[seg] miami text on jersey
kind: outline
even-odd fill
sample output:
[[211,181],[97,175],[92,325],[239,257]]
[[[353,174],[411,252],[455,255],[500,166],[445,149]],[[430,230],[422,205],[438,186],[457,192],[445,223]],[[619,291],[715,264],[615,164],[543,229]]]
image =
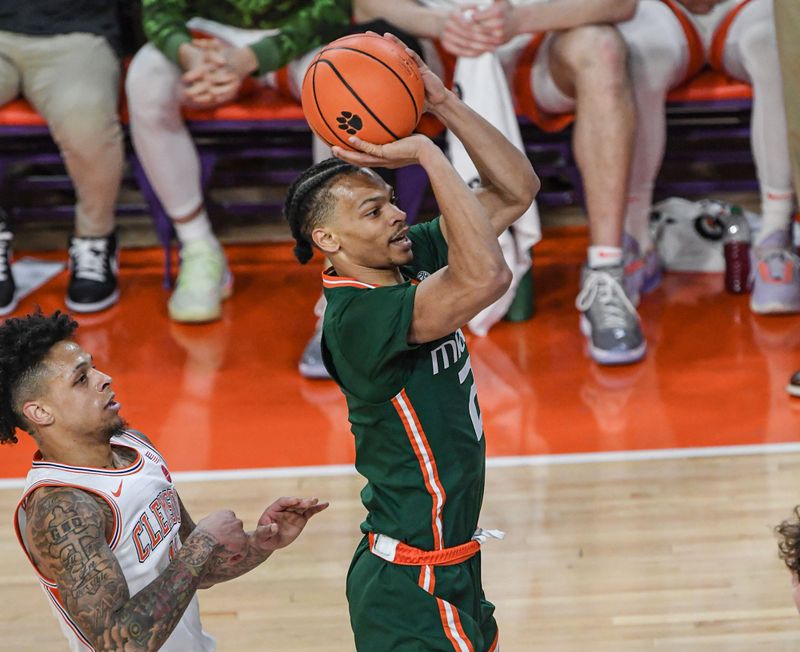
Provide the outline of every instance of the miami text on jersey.
[[459,360],[466,350],[466,340],[460,328],[453,335],[453,337],[446,340],[439,346],[431,350],[433,375],[437,375],[441,370],[447,369]]

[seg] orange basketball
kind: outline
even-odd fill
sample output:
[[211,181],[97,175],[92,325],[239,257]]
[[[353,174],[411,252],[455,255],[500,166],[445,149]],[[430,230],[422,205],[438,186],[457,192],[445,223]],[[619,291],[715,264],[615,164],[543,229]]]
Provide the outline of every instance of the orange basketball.
[[367,142],[383,144],[408,136],[413,132],[424,111],[424,87],[419,68],[403,47],[377,35],[358,34],[341,38],[328,45],[314,58],[305,75],[302,87],[302,104],[306,119],[314,132],[328,144],[353,149],[347,140],[352,134]]

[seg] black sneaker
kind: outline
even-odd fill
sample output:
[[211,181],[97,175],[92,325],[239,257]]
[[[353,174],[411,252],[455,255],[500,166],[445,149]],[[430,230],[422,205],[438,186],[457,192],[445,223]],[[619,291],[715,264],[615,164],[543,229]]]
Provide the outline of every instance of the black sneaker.
[[85,313],[100,311],[115,304],[119,298],[119,291],[117,283],[118,263],[116,233],[103,237],[82,237],[72,236],[69,241],[70,277],[65,304],[72,312]]
[[5,315],[12,312],[17,307],[18,301],[16,297],[16,288],[12,272],[11,265],[13,235],[2,218],[3,214],[0,211],[0,315]]

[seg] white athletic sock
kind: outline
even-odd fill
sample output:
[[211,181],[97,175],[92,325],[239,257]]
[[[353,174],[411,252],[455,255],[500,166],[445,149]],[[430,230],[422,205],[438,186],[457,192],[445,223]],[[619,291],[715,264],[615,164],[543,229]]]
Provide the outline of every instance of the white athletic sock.
[[784,231],[788,230],[792,220],[794,205],[794,197],[792,191],[778,191],[762,187],[762,223],[756,244],[760,244],[765,238],[776,231]]
[[623,251],[621,247],[601,246],[593,245],[588,247],[588,258],[589,266],[594,269],[621,265],[623,258]]
[[216,242],[216,239],[213,233],[209,219],[205,210],[201,210],[196,216],[187,222],[174,222],[174,225],[178,239],[183,244],[204,239]]

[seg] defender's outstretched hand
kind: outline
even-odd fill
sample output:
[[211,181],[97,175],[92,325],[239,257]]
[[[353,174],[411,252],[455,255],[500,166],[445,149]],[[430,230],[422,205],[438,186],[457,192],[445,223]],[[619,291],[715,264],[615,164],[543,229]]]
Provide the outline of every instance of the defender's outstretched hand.
[[318,498],[309,498],[281,497],[269,506],[260,517],[255,531],[252,536],[252,544],[264,552],[269,552],[288,546],[298,537],[311,517],[329,507],[329,502],[319,503]]

